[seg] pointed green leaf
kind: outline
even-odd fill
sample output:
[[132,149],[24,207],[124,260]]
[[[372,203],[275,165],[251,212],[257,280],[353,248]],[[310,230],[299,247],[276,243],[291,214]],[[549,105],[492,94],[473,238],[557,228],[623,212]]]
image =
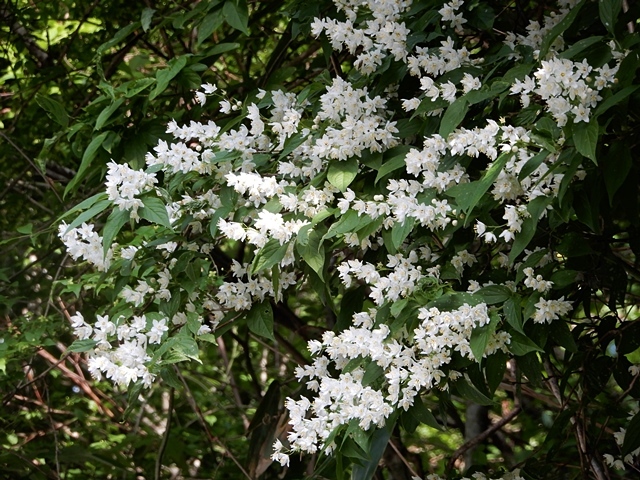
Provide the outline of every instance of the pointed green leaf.
[[156,10],[148,7],[141,12],[141,20],[140,20],[143,31],[147,32],[149,30],[151,23],[151,21]]
[[455,130],[462,121],[468,111],[469,107],[468,101],[463,98],[458,98],[448,107],[444,114],[440,125],[439,134],[446,139],[449,134]]
[[35,99],[39,106],[45,110],[50,118],[51,118],[59,124],[64,128],[67,128],[69,121],[69,117],[63,105],[58,101],[46,96],[40,95],[36,95]]
[[156,77],[157,82],[156,86],[149,96],[149,100],[153,100],[165,90],[169,84],[170,81],[179,74],[182,69],[187,65],[187,57],[183,56],[172,59],[169,63],[168,67],[157,72]]
[[575,146],[579,153],[593,161],[597,165],[598,163],[596,157],[596,148],[598,140],[599,125],[595,118],[588,123],[582,122],[573,125],[573,137]]
[[203,19],[198,28],[198,35],[196,44],[199,46],[203,42],[212,36],[212,35],[220,26],[224,20],[224,16],[220,10],[215,11],[210,13]]
[[456,185],[447,190],[447,194],[451,196],[455,199],[456,203],[461,210],[468,213],[473,209],[491,186],[507,162],[512,155],[511,153],[503,153],[491,164],[481,179],[477,181],[469,183]]
[[322,238],[320,234],[314,230],[309,230],[306,239],[306,243],[302,243],[296,242],[296,249],[301,258],[317,273],[321,280],[325,281],[323,275],[324,274],[325,252],[324,246],[322,243]]
[[98,202],[82,213],[71,222],[68,226],[66,230],[67,232],[72,229],[75,228],[85,222],[92,219],[112,205],[111,201],[107,199]]
[[616,21],[621,9],[622,5],[622,0],[598,0],[599,8],[599,13],[600,19],[607,30],[613,35]]
[[345,192],[347,188],[353,181],[356,177],[358,172],[358,163],[356,158],[351,158],[345,161],[341,161],[337,160],[330,162],[327,175],[328,181],[342,192]]
[[110,132],[103,132],[92,139],[92,140],[85,151],[79,168],[75,176],[69,183],[65,189],[64,195],[73,190],[76,186],[84,177],[87,170],[96,156],[100,147],[109,133]]
[[105,256],[107,252],[112,245],[113,241],[123,226],[129,219],[130,215],[128,210],[115,209],[111,212],[103,229],[103,252]]
[[248,22],[248,12],[246,0],[227,0],[223,7],[224,18],[230,26],[242,32],[249,37]]
[[248,327],[250,331],[259,336],[275,341],[273,330],[274,330],[274,319],[271,305],[268,300],[254,305],[248,313],[246,317]]
[[160,198],[156,197],[148,197],[143,199],[144,206],[137,211],[140,217],[152,223],[170,228],[171,228],[171,225],[166,206]]
[[94,130],[100,130],[107,121],[116,110],[121,106],[124,101],[124,98],[119,98],[102,111],[98,117],[95,125]]
[[281,245],[279,241],[271,238],[263,248],[258,251],[252,263],[251,269],[251,273],[255,274],[263,270],[269,269],[280,262],[284,257],[288,247],[287,243]]

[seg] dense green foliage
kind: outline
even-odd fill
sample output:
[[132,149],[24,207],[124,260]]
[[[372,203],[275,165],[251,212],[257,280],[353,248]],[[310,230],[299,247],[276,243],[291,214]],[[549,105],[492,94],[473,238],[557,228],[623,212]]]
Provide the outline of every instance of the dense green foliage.
[[[314,18],[347,18],[332,2],[216,0],[159,2],[4,1],[0,1],[0,249],[0,397],[0,473],[8,478],[366,478],[407,479],[435,474],[456,478],[479,471],[498,478],[517,468],[523,478],[629,478],[640,470],[637,456],[613,463],[640,447],[639,374],[640,221],[637,144],[640,127],[638,4],[616,1],[580,1],[533,47],[521,41],[514,51],[503,44],[507,31],[526,36],[528,23],[561,11],[552,2],[468,2],[460,9],[467,21],[459,32],[442,19],[443,1],[417,0],[399,15],[411,32],[406,45],[436,52],[446,38],[483,61],[440,72],[435,88],[388,52],[369,76],[355,68],[364,49],[342,50],[327,32],[312,36]],[[476,323],[467,342],[469,353],[457,350],[441,368],[446,379],[420,391],[410,408],[395,407],[382,428],[360,428],[357,419],[334,430],[335,453],[293,454],[286,468],[271,459],[275,439],[286,442],[292,410],[284,400],[315,396],[293,372],[322,356],[306,347],[333,330],[338,337],[353,327],[353,314],[375,309],[372,324],[385,326],[398,344],[415,341],[427,308],[454,311],[464,305],[487,306],[487,324]],[[176,142],[166,124],[216,121],[225,134],[258,124],[249,108],[257,105],[273,143],[248,155],[262,178],[286,178],[278,169],[307,138],[314,142],[338,125],[322,116],[322,95],[341,81],[387,101],[374,114],[396,124],[398,145],[376,144],[342,158],[326,158],[316,177],[293,181],[281,191],[301,198],[315,188],[336,198],[317,202],[317,212],[286,211],[282,196],[247,202],[224,176],[247,166],[245,147],[212,145],[213,172],[177,171],[144,159],[161,141]],[[145,315],[149,324],[184,314],[185,326],[174,320],[160,345],[149,345],[153,385],[93,379],[87,370],[87,351],[94,355],[95,340],[75,338],[72,326],[79,312],[93,326],[94,318]],[[418,204],[445,207],[445,224],[434,226],[416,216],[389,223],[349,200],[345,209],[338,201],[352,193],[367,203],[390,201],[388,184],[414,179],[408,158],[438,134],[448,140],[438,172],[445,175],[459,167],[467,177],[419,192]],[[587,63],[594,71],[583,79],[593,86],[598,68],[619,66],[585,121],[560,120],[537,89],[523,106],[513,87],[547,68],[540,59]],[[158,176],[157,190],[142,194],[141,222],[106,198],[104,184],[110,161]],[[72,259],[58,237],[61,220],[74,227],[90,221],[105,239],[104,253],[117,241],[112,264],[103,270]],[[376,301],[374,281],[358,272],[368,264],[386,276],[396,268],[388,256],[413,253],[422,279],[392,300]],[[218,220],[253,229],[258,208],[308,223],[285,242],[253,243]],[[217,296],[222,286],[243,283],[234,261],[269,281],[276,292],[243,309]],[[454,146],[461,129],[482,129],[494,119],[496,137],[507,124],[524,130],[495,141],[496,155]],[[301,128],[277,145],[279,121],[265,112],[278,104],[276,90],[295,93]],[[345,365],[331,364],[330,374],[361,372],[366,387],[388,388],[382,366],[364,353]],[[122,297],[142,283],[158,288],[165,263],[172,269],[167,298],[150,297],[136,304]],[[448,101],[439,86],[462,83],[465,73],[483,82]],[[204,191],[221,201],[213,213],[198,217]],[[516,193],[497,194],[500,172],[508,172],[505,189],[526,185]],[[198,103],[192,98],[203,83],[219,90]],[[219,317],[202,306],[209,297],[225,305]],[[184,139],[190,149],[207,142],[194,134]],[[288,272],[295,274],[290,289],[277,293]],[[366,10],[353,19],[355,26],[371,17]],[[133,245],[135,258],[120,253]],[[518,210],[516,227],[507,212]],[[176,250],[157,248],[175,241]]]

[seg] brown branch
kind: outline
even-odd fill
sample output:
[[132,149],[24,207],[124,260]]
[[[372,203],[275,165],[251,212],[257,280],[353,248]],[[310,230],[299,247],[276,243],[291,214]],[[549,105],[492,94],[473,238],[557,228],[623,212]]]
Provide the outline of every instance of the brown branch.
[[240,397],[239,390],[231,369],[231,364],[226,350],[226,346],[222,337],[220,335],[217,340],[219,351],[223,361],[226,373],[229,379],[229,383],[233,394],[234,401],[241,415],[245,432],[248,430],[250,423],[243,410],[245,408]]
[[196,402],[192,392],[180,370],[174,364],[174,370],[184,387],[187,395],[187,400],[197,417],[200,424],[205,432],[210,444],[217,444],[223,449],[225,453],[235,464],[247,479],[252,480],[251,476],[248,473],[226,445],[216,436],[213,436],[208,427],[206,420],[205,420],[201,410]]
[[[94,401],[101,412],[112,418],[114,417],[114,413],[106,406],[103,403],[93,390],[86,379],[69,369],[67,366],[60,362],[51,354],[47,351],[45,349],[38,351],[38,356],[39,355],[51,363],[55,363],[57,368],[63,372],[67,378],[71,380],[89,396]],[[69,360],[69,357],[65,358]]]
[[480,434],[472,439],[466,442],[454,452],[447,465],[446,470],[447,474],[449,474],[453,468],[456,460],[468,450],[476,446],[485,440],[495,432],[499,430],[516,417],[521,411],[521,407],[517,406],[506,416],[488,428]]
[[46,176],[38,167],[32,159],[26,155],[26,153],[18,146],[6,135],[0,131],[0,135],[24,158],[25,158],[30,165],[37,171],[44,180],[45,182],[51,189],[59,201],[62,206],[63,203],[62,198],[61,198],[49,179]]

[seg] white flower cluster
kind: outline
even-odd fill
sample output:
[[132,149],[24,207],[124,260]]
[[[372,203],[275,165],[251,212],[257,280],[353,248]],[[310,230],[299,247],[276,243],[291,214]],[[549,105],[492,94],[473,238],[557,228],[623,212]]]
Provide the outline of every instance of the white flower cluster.
[[463,24],[467,22],[467,20],[463,18],[463,13],[456,13],[464,3],[463,0],[453,0],[444,5],[438,12],[442,17],[442,21],[449,23],[451,27],[455,29],[457,33],[461,33]]
[[98,233],[94,231],[94,225],[85,223],[77,228],[68,229],[68,225],[63,221],[58,228],[58,235],[64,244],[70,256],[75,260],[82,258],[92,264],[100,271],[107,271],[110,265],[113,256],[114,246],[109,247],[105,255],[103,245],[103,239]]
[[[148,369],[146,364],[152,359],[147,352],[147,344],[160,344],[164,335],[168,330],[167,319],[161,317],[151,320],[143,316],[135,316],[130,321],[121,316],[113,322],[106,316],[98,316],[93,326],[86,323],[82,314],[78,312],[70,318],[76,335],[80,339],[90,339],[97,342],[88,359],[88,370],[94,378],[100,379],[103,374],[119,386],[126,388],[130,383],[140,381],[147,387],[151,386],[154,376]],[[114,341],[118,346],[111,345]]]
[[[278,290],[275,290],[274,284],[271,279],[260,273],[253,276],[249,275],[250,265],[246,263],[242,264],[234,260],[231,267],[231,272],[236,281],[228,281],[223,283],[218,289],[216,297],[220,304],[223,308],[238,311],[246,310],[250,309],[254,302],[258,302],[262,301],[266,298],[280,298],[283,291],[296,284],[297,282],[296,274],[292,272],[281,271],[278,285]],[[292,254],[288,256],[291,258]]]
[[387,301],[393,302],[410,295],[414,290],[417,284],[422,277],[421,267],[413,265],[418,261],[418,254],[412,250],[407,258],[401,254],[387,255],[388,259],[386,266],[393,270],[386,276],[382,276],[375,265],[357,260],[349,260],[339,265],[337,269],[340,277],[346,288],[350,287],[354,279],[361,280],[371,286],[369,296],[377,305],[381,305]]
[[[558,3],[560,8],[558,12],[551,12],[550,15],[544,16],[542,25],[536,20],[531,20],[526,28],[527,34],[525,35],[508,32],[504,43],[510,47],[514,51],[512,58],[520,59],[521,55],[516,50],[516,46],[524,46],[529,47],[534,50],[534,55],[538,58],[540,48],[545,38],[557,24],[561,22],[575,5],[578,3],[578,0],[560,0]],[[561,34],[553,42],[550,47],[550,52],[556,52],[561,51],[564,47],[564,40]]]
[[253,223],[253,227],[245,227],[242,223],[236,222],[228,222],[223,219],[219,220],[218,225],[220,232],[228,238],[237,241],[245,241],[259,248],[264,247],[270,238],[276,239],[282,245],[290,241],[294,235],[298,233],[301,228],[309,223],[302,220],[289,220],[285,221],[283,216],[279,213],[272,213],[262,209],[258,214],[258,218]]
[[409,73],[414,76],[423,77],[422,73],[427,76],[433,78],[454,70],[462,66],[466,66],[477,65],[483,61],[480,59],[474,59],[470,58],[470,53],[465,46],[456,50],[454,41],[450,36],[447,39],[441,42],[441,46],[437,49],[430,49],[426,47],[416,47],[416,54],[407,57],[407,64],[409,69]]
[[554,320],[558,319],[562,316],[567,314],[573,309],[571,302],[565,301],[564,296],[557,300],[546,300],[542,298],[535,304],[536,310],[533,316],[533,321],[536,323],[550,323]]
[[[473,359],[469,343],[473,329],[485,325],[490,321],[486,304],[480,304],[473,307],[466,304],[456,310],[443,313],[435,308],[419,308],[420,325],[409,335],[393,338],[388,326],[383,323],[374,328],[375,310],[356,313],[353,318],[355,326],[338,333],[326,332],[321,341],[311,341],[308,348],[316,357],[311,365],[296,368],[296,376],[301,380],[308,377],[307,386],[317,394],[312,401],[304,396],[299,400],[287,399],[286,406],[289,411],[291,430],[288,436],[289,453],[298,451],[312,453],[320,449],[332,450],[335,446],[324,444],[333,430],[356,420],[365,431],[374,425],[382,426],[395,408],[408,409],[421,392],[439,386],[447,375],[440,369],[451,361],[454,350]],[[382,368],[383,373],[375,379],[365,381],[366,370],[360,366],[346,373],[344,369],[357,359],[373,362]],[[511,339],[505,331],[492,336],[484,356],[505,348]],[[284,465],[288,464],[288,456],[282,443],[276,441],[272,458]],[[332,363],[341,372],[335,379],[330,375],[329,367]],[[379,382],[383,378],[380,389],[373,388],[374,380]]]
[[523,81],[517,80],[509,91],[513,94],[519,94],[524,108],[530,104],[530,94],[536,94],[545,102],[547,111],[553,116],[559,127],[566,125],[568,119],[572,118],[574,123],[589,121],[591,111],[602,98],[598,93],[602,89],[613,84],[619,64],[612,68],[607,65],[596,69],[597,76],[595,82],[590,75],[593,69],[585,59],[581,62],[574,62],[570,60],[555,57],[541,62],[541,66],[534,74],[535,80],[527,75]]
[[[345,21],[315,18],[311,26],[311,32],[316,38],[324,31],[331,42],[333,49],[340,50],[345,48],[357,57],[353,65],[362,73],[368,75],[374,72],[381,64],[387,54],[391,54],[397,61],[405,59],[407,54],[406,40],[409,32],[404,23],[398,23],[400,15],[412,5],[412,0],[334,0],[334,5],[347,16]],[[363,12],[360,10],[365,10],[370,13],[361,24],[357,23]]]
[[524,273],[526,277],[524,281],[525,286],[533,289],[541,293],[546,293],[550,290],[553,285],[552,281],[545,280],[540,274],[534,276],[534,270],[531,266],[523,269],[523,273]]
[[117,164],[112,161],[107,164],[108,170],[106,178],[106,190],[109,199],[121,210],[126,210],[130,211],[130,217],[136,221],[140,218],[137,213],[138,209],[144,206],[142,201],[135,197],[152,189],[157,181],[155,175],[146,173],[144,171],[131,169],[127,164]]
[[359,157],[365,149],[375,152],[379,152],[395,146],[398,142],[394,135],[398,132],[394,122],[388,121],[383,114],[387,102],[379,96],[370,99],[366,88],[356,89],[348,82],[338,77],[320,98],[321,108],[314,121],[316,125],[328,124],[324,130],[324,134],[314,142],[310,154],[319,158],[345,160],[352,157]]

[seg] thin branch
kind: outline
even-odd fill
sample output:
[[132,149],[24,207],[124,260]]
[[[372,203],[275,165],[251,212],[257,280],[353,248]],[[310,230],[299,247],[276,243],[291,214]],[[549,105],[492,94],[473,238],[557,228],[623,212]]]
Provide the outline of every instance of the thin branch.
[[412,466],[408,461],[402,454],[398,448],[394,443],[393,440],[390,440],[389,443],[390,446],[394,451],[398,457],[403,463],[407,468],[412,476],[415,477],[420,478],[420,474],[419,476],[415,471]]
[[521,407],[517,406],[506,416],[488,428],[480,434],[466,442],[454,452],[447,465],[446,472],[450,473],[454,466],[456,460],[468,450],[476,446],[485,440],[495,432],[499,430],[516,417],[521,411]]
[[210,443],[219,445],[224,451],[226,455],[231,459],[248,480],[253,480],[252,478],[233,454],[230,450],[217,436],[213,436],[210,431],[202,413],[202,412],[196,402],[191,390],[179,369],[174,364],[174,370],[184,387],[187,395],[187,400],[198,419]]
[[172,418],[174,406],[175,389],[171,386],[169,393],[169,399],[167,419],[164,433],[163,434],[162,440],[157,456],[155,466],[155,480],[159,480],[160,478],[162,464],[162,460],[166,449],[170,432]]
[[18,146],[6,135],[0,130],[0,136],[2,136],[21,156],[27,160],[27,161],[42,177],[47,185],[49,186],[59,201],[62,206],[63,203],[62,199],[60,196],[44,173],[40,170],[32,159],[26,155],[22,149]]

